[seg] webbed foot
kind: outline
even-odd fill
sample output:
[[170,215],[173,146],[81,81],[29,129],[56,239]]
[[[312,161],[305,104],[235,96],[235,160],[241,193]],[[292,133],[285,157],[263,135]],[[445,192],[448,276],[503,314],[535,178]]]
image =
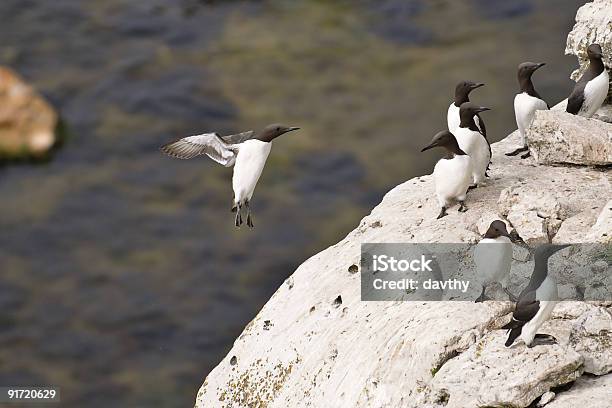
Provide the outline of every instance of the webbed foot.
[[558,344],[558,343],[557,339],[553,336],[545,334],[536,334],[533,341],[532,341],[530,345],[526,346],[529,348],[540,345],[551,345]]
[[528,150],[528,148],[527,146],[523,146],[523,147],[518,148],[511,152],[505,153],[506,156],[514,156],[520,153]]
[[446,207],[442,207],[440,212],[438,216],[437,215],[436,219],[439,219],[447,215],[446,211]]

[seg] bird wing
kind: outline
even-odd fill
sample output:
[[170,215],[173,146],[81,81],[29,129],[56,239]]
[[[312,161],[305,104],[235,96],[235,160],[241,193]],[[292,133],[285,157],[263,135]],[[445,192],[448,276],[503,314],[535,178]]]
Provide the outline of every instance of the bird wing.
[[217,133],[206,133],[205,134],[190,136],[178,139],[164,145],[159,149],[163,152],[172,157],[180,159],[190,159],[203,154],[207,155],[213,160],[227,167],[231,167],[234,163],[238,150],[238,146],[226,143]]
[[581,84],[579,81],[574,88],[574,89],[568,98],[568,101],[566,111],[572,114],[578,114],[578,113],[582,107],[584,100],[584,89],[586,84]]
[[536,290],[530,290],[519,297],[519,299],[515,307],[513,314],[513,320],[515,320],[523,323],[523,324],[529,321],[536,315],[538,311],[540,306],[540,302],[536,298]]
[[521,334],[523,326],[528,322],[535,317],[540,309],[540,302],[536,298],[536,290],[533,290],[526,288],[521,294],[515,308],[511,321],[502,327],[502,329],[508,329],[508,337],[505,343],[505,347],[510,347]]
[[486,138],[487,138],[487,133],[484,121],[482,119],[478,113],[475,118],[475,121],[476,125],[479,129],[481,134]]
[[528,322],[535,317],[540,307],[540,302],[535,299],[535,291],[529,291],[526,297],[520,297],[515,307],[511,321],[502,327],[502,329],[506,329],[515,332],[510,334],[506,346],[511,345],[521,332],[521,328]]
[[229,144],[234,145],[242,143],[247,140],[251,139],[254,135],[254,131],[250,130],[252,131],[248,131],[236,134],[229,135],[221,137],[223,141]]
[[[492,151],[490,143],[487,137],[486,129],[485,124],[480,115],[476,114],[474,117],[474,121],[476,125],[476,126],[479,130],[479,133],[481,133],[485,139],[487,143],[489,152],[489,163],[492,156]],[[487,169],[489,168],[487,165]]]

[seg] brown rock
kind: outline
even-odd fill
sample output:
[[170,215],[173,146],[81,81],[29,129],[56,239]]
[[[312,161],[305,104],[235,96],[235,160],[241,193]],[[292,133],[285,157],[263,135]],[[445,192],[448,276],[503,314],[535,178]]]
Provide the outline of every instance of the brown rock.
[[23,81],[18,75],[8,68],[0,67],[0,157],[18,158],[27,157],[40,157],[50,150],[56,141],[55,130],[58,118],[52,107],[30,86]]

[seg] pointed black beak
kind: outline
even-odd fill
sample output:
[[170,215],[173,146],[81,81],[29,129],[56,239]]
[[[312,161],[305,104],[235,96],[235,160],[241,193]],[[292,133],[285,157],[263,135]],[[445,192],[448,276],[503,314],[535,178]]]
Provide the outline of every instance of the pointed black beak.
[[471,88],[472,90],[483,86],[486,84],[483,83],[478,83],[474,84]]
[[300,127],[289,127],[286,132],[292,132],[290,131],[300,130]]
[[438,145],[434,142],[427,146],[422,149],[421,152],[423,152],[437,146]]
[[491,110],[491,109],[487,107],[484,107],[480,106],[482,107],[477,107],[476,110],[477,113]]
[[544,62],[536,64],[536,68],[535,69],[541,68],[542,67],[546,65],[546,64],[547,63]]

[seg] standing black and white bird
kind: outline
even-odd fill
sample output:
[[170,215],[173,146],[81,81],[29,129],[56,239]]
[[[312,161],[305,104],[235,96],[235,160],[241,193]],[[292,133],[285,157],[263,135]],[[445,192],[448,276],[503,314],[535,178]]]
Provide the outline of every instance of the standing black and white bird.
[[[477,83],[467,80],[457,83],[455,90],[454,101],[449,106],[447,114],[447,118],[448,130],[454,134],[459,127],[461,121],[459,112],[461,104],[466,102],[470,102],[469,95],[472,90],[484,86],[484,83]],[[481,117],[477,113],[474,117],[474,121],[479,130],[485,138],[487,136],[485,124]]]
[[466,102],[461,105],[459,112],[460,114],[460,123],[459,127],[454,134],[461,149],[470,156],[472,161],[473,181],[473,187],[477,186],[483,182],[486,176],[486,172],[491,158],[491,152],[489,144],[474,121],[474,116],[481,112],[490,110],[489,108],[478,106],[470,102]]
[[172,157],[182,159],[190,159],[204,154],[226,167],[234,166],[232,184],[234,195],[232,212],[236,212],[235,224],[238,228],[243,223],[241,212],[244,206],[247,211],[247,226],[253,227],[250,205],[254,190],[263,170],[274,139],[286,133],[300,129],[296,127],[291,127],[279,124],[272,124],[257,133],[250,131],[221,137],[216,133],[207,133],[178,139],[162,146],[160,150]]
[[521,141],[521,146],[515,150],[505,154],[508,156],[513,156],[519,153],[527,151],[521,158],[526,158],[530,156],[529,149],[525,137],[525,133],[533,120],[536,110],[549,110],[549,106],[536,91],[533,85],[531,78],[534,72],[546,63],[523,62],[518,67],[518,80],[520,87],[520,92],[515,96],[514,103],[514,108],[516,121]]
[[435,135],[430,144],[421,150],[423,152],[434,147],[444,147],[451,154],[451,158],[444,158],[438,161],[434,168],[433,175],[436,193],[441,209],[437,219],[441,218],[447,215],[446,208],[456,201],[460,204],[458,211],[463,212],[468,211],[464,203],[469,186],[472,180],[472,159],[460,148],[456,138],[450,131],[441,131]]
[[589,61],[589,66],[577,83],[569,97],[566,111],[573,114],[577,114],[589,118],[600,108],[607,96],[609,87],[609,75],[602,61],[603,56],[600,44],[591,44],[587,49],[587,54]]
[[508,337],[505,346],[510,347],[518,337],[529,347],[540,344],[553,344],[557,341],[551,336],[536,333],[540,327],[549,317],[558,301],[558,292],[556,280],[548,272],[548,260],[556,252],[571,245],[561,245],[545,244],[536,248],[534,256],[534,270],[527,286],[519,295],[511,321],[501,328],[508,330]]
[[512,254],[513,253],[511,239],[504,222],[500,220],[495,220],[490,225],[483,237],[475,247],[473,256],[476,267],[477,276],[480,280],[482,285],[482,291],[480,297],[475,301],[480,302],[487,300],[485,295],[485,291],[488,286],[495,283],[500,283],[505,290],[507,290],[507,280],[511,268]]

